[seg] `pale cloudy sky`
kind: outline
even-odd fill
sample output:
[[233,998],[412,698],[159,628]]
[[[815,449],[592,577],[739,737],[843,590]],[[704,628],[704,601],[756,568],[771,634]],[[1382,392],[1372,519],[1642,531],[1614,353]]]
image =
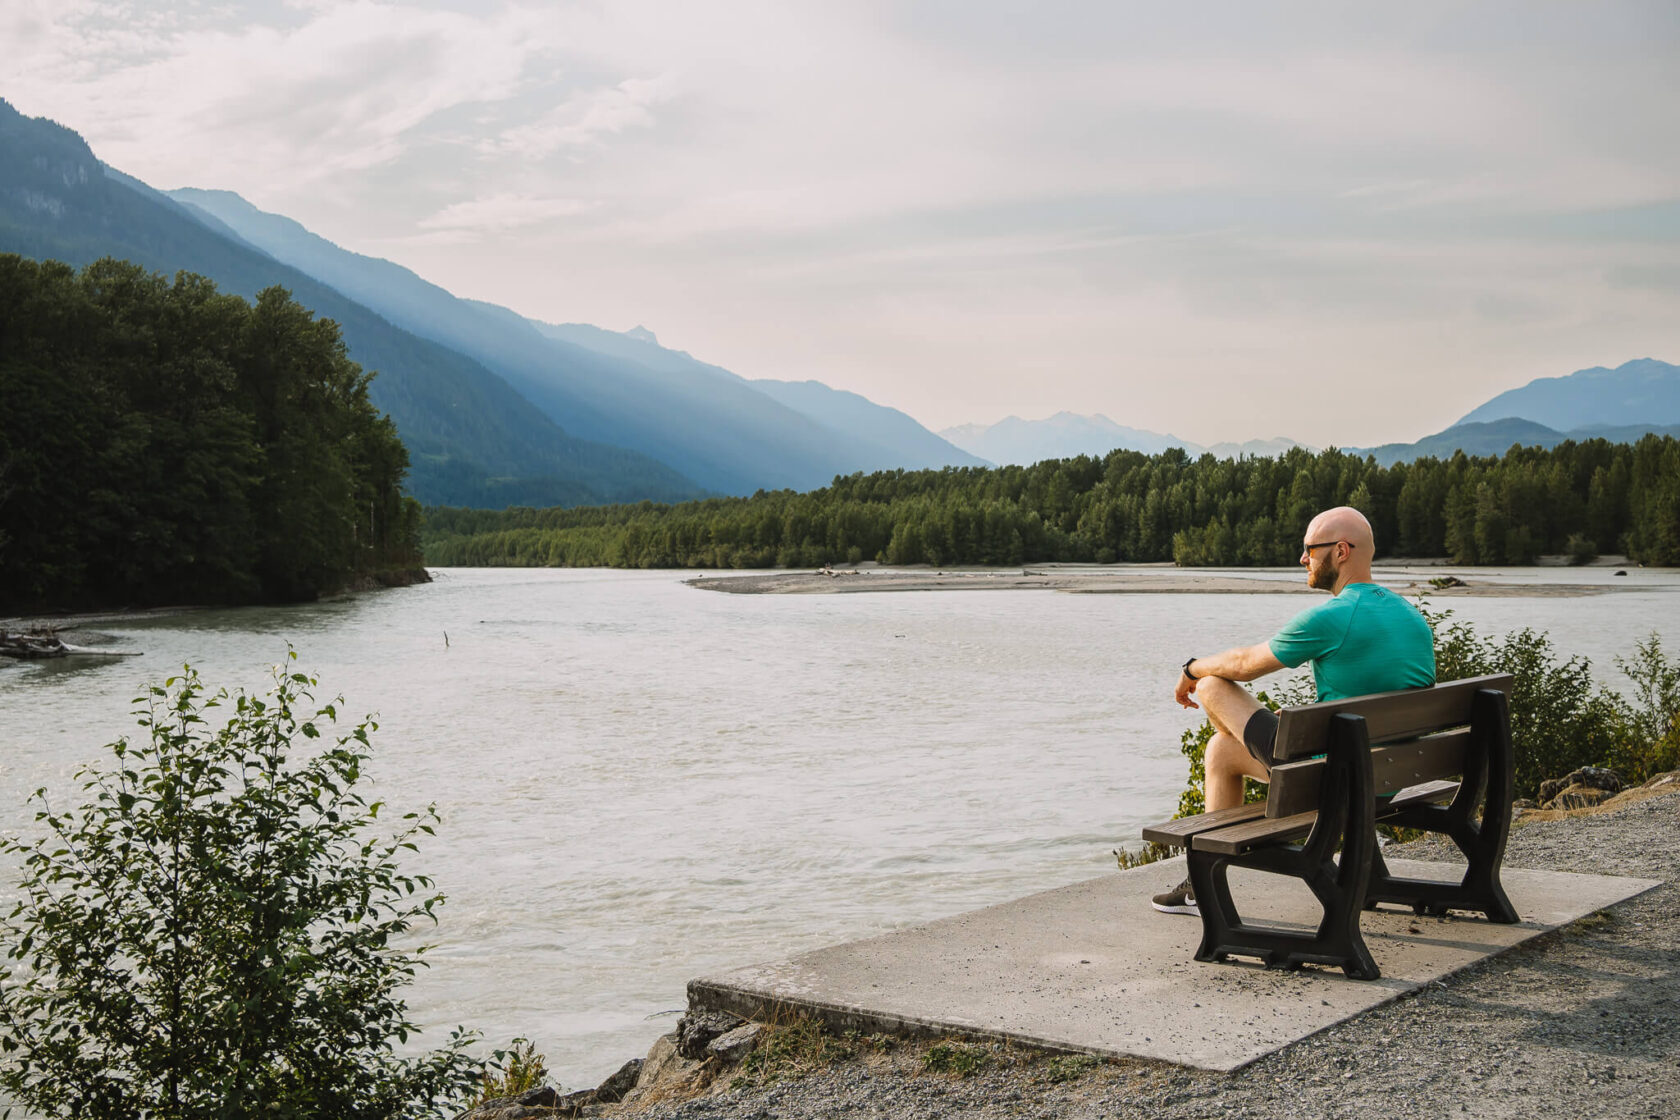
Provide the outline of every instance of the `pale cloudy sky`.
[[228,188],[351,249],[396,260],[446,288],[542,319],[654,328],[663,342],[752,377],[815,378],[906,410],[931,427],[1070,409],[1205,442],[1282,434],[1313,444],[1370,444],[1436,432],[1494,393],[1534,378],[1649,356],[1680,362],[1680,3],[1381,4],[866,2],[434,2],[0,0],[0,98],[78,130],[104,160],[156,186]]

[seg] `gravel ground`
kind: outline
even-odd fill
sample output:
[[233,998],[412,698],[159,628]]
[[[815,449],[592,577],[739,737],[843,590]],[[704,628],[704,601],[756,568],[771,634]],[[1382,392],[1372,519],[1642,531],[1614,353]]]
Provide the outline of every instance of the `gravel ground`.
[[[1153,1120],[1241,1117],[1427,1118],[1440,1116],[1525,1117],[1549,1110],[1559,1117],[1667,1118],[1680,1116],[1680,834],[1680,797],[1667,795],[1627,804],[1616,811],[1522,824],[1512,832],[1505,862],[1512,866],[1661,878],[1663,886],[1268,1056],[1235,1074],[1205,1073],[1157,1063],[1076,1059],[986,1047],[961,1047],[957,1053],[985,1064],[970,1076],[927,1072],[929,1044],[860,1041],[851,1056],[769,1084],[725,1089],[721,1080],[712,1095],[639,1107],[633,1114],[651,1120],[816,1120],[820,1118],[1028,1118],[1147,1117]],[[1442,849],[1429,841],[1389,850],[1397,856],[1431,859]]]

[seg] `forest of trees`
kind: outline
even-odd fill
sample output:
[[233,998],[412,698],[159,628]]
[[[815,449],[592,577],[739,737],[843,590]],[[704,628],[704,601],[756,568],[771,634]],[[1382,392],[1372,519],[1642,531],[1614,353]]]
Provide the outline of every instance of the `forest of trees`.
[[0,576],[0,611],[171,603],[240,603],[308,600],[363,575],[417,566],[419,506],[401,492],[408,457],[393,425],[368,402],[369,375],[347,357],[335,322],[316,318],[280,288],[269,288],[251,304],[190,273],[168,280],[128,262],[103,259],[83,269],[0,254]]
[[1680,565],[1680,440],[1649,435],[1635,445],[1570,441],[1550,450],[1515,447],[1502,457],[1426,459],[1388,467],[1332,449],[1316,454],[1297,448],[1276,459],[1194,460],[1178,449],[1153,456],[1127,451],[1014,467],[882,472],[838,478],[826,489],[805,493],[786,491],[665,506],[650,503],[581,509],[428,510],[424,534],[427,562],[441,566],[792,567],[875,559],[894,564],[1020,564],[1026,562],[1175,561],[1183,566],[1294,564],[1310,516],[1333,505],[1352,504],[1372,518],[1381,555],[1439,558],[1466,564],[1524,564],[1548,554],[1624,553],[1637,563]]

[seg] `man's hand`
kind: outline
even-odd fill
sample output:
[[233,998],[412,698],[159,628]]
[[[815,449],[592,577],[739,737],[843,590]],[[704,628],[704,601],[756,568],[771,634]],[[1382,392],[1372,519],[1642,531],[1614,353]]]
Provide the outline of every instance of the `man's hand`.
[[1194,709],[1202,707],[1192,699],[1198,680],[1211,676],[1238,682],[1250,681],[1284,667],[1271,651],[1267,643],[1249,647],[1238,647],[1210,656],[1199,657],[1192,660],[1199,670],[1197,679],[1190,678],[1181,670],[1175,690],[1175,698],[1181,707]]

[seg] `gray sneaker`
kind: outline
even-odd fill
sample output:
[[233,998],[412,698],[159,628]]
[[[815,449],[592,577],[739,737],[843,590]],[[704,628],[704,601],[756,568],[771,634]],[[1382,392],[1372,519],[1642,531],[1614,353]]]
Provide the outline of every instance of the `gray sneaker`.
[[1181,884],[1167,892],[1153,896],[1151,903],[1155,910],[1165,913],[1176,914],[1200,915],[1199,907],[1193,895],[1190,881],[1187,877]]

